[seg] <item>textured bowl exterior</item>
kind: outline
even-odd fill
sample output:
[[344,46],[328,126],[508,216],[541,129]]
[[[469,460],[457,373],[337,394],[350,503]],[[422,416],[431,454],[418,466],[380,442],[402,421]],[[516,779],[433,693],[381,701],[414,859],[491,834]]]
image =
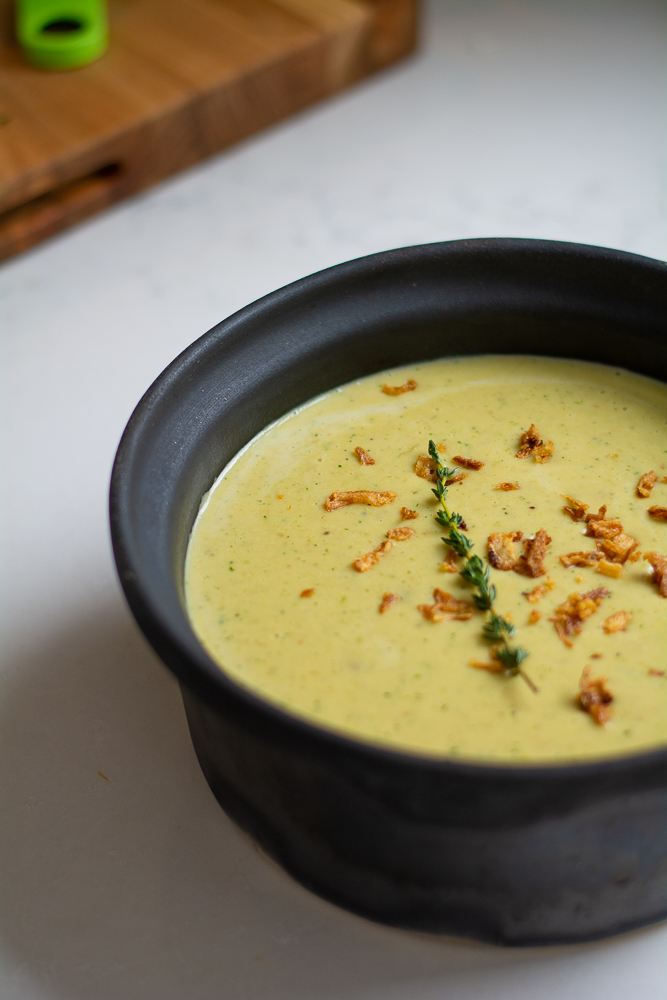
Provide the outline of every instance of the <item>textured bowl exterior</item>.
[[218,325],[179,356],[146,393],[129,422],[117,454],[111,486],[111,527],[118,572],[130,607],[149,641],[180,681],[194,747],[209,785],[226,812],[295,878],[324,897],[372,919],[397,926],[509,944],[546,944],[602,937],[667,917],[667,749],[592,763],[551,766],[486,766],[395,752],[332,733],[283,712],[240,687],[216,666],[193,635],[184,606],[183,567],[188,538],[201,498],[229,459],[260,429],[296,405],[336,385],[388,367],[444,356],[495,352],[556,355],[612,363],[667,381],[667,266],[661,262],[600,248],[531,240],[493,239],[436,244],[395,250],[330,268],[267,296]]

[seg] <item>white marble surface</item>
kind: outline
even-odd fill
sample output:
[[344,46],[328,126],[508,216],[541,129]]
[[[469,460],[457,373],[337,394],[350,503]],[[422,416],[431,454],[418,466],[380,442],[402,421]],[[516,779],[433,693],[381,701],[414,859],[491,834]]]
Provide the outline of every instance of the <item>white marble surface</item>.
[[110,558],[105,505],[110,465],[121,430],[140,394],[173,356],[216,321],[263,293],[319,268],[368,252],[411,243],[485,235],[533,236],[598,243],[666,258],[665,158],[667,8],[662,0],[436,0],[430,6],[422,53],[408,63],[292,120],[0,268],[5,480],[3,507],[4,637],[0,697],[1,1000],[563,1000],[667,999],[667,927],[659,926],[602,943],[540,950],[503,950],[431,939],[376,927],[316,899],[264,860],[226,819],[209,792],[192,753],[176,685],[139,637],[120,597]]

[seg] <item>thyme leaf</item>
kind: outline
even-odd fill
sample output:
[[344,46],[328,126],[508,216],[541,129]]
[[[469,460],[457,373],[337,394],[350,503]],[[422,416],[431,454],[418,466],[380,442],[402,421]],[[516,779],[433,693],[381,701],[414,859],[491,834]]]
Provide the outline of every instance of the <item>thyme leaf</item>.
[[448,532],[442,536],[442,542],[465,561],[459,572],[462,579],[473,586],[472,598],[477,608],[488,613],[488,619],[483,628],[483,637],[492,644],[491,650],[493,658],[501,664],[505,675],[509,677],[520,675],[534,693],[538,690],[523,669],[522,664],[529,654],[523,647],[510,645],[508,639],[514,635],[515,629],[513,624],[492,609],[497,595],[496,587],[490,580],[490,569],[479,556],[470,554],[475,544],[465,532],[465,523],[461,514],[450,511],[446,501],[448,490],[445,482],[454,476],[458,469],[449,469],[441,460],[436,444],[432,439],[429,443],[429,455],[433,462],[437,485],[432,491],[440,505],[435,517],[437,523]]

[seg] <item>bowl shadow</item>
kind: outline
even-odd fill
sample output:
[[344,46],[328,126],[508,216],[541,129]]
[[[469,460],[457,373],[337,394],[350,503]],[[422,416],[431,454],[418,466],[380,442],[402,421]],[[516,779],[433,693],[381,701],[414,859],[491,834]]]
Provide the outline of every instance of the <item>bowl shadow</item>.
[[11,960],[69,1000],[85,996],[105,1000],[163,1000],[228,996],[238,1000],[293,1000],[294,996],[323,997],[406,993],[413,997],[431,995],[432,987],[458,997],[493,996],[494,973],[522,975],[523,967],[608,948],[609,942],[560,948],[505,950],[387,929],[357,918],[313,896],[264,858],[222,812],[209,790],[192,750],[178,686],[148,647],[116,593],[94,611],[29,644],[8,663],[0,720],[0,845],[4,858],[2,936]]

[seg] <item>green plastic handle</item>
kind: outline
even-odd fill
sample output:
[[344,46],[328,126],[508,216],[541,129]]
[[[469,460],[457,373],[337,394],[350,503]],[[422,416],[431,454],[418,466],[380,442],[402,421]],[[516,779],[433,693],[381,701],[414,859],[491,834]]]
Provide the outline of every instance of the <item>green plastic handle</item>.
[[35,65],[43,69],[54,70],[66,70],[80,67],[94,61],[104,54],[108,45],[108,21],[106,0],[17,0],[16,21],[17,38],[26,58]]

